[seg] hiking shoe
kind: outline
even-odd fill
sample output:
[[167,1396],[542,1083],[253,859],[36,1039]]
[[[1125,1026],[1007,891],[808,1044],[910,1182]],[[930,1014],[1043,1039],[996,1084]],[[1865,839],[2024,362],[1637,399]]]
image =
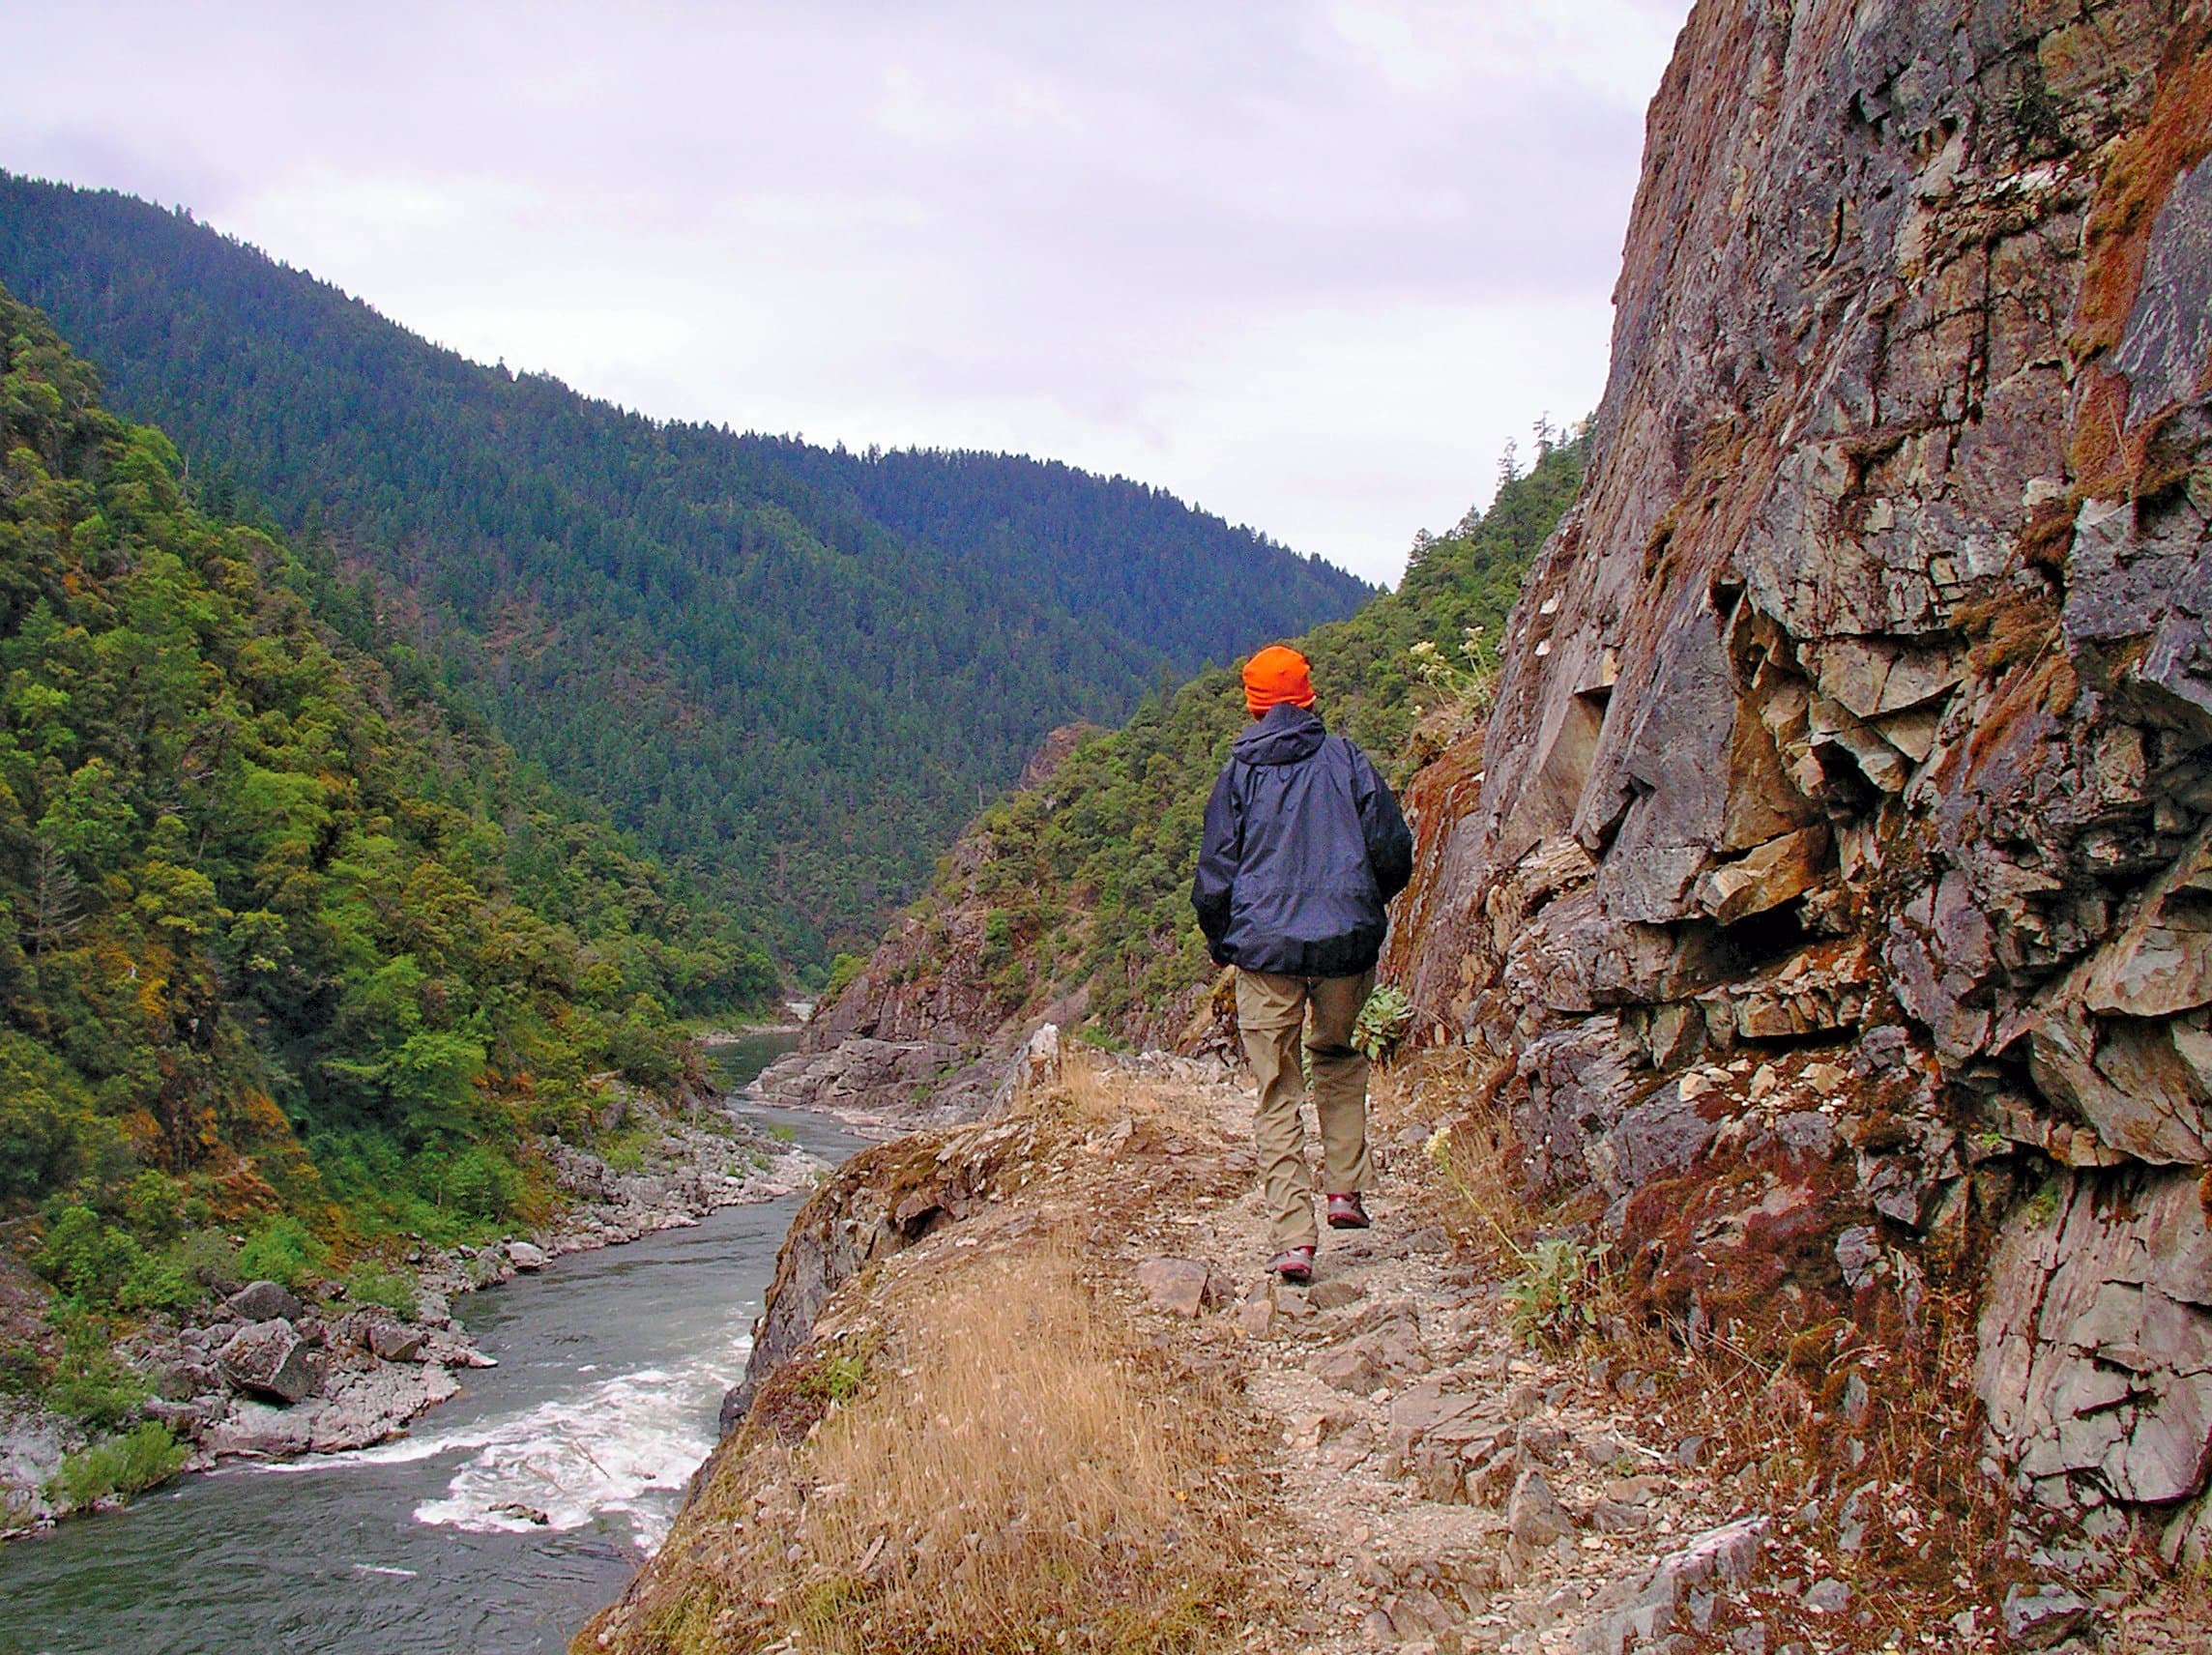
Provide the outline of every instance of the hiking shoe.
[[1311,1282],[1315,1250],[1311,1244],[1285,1249],[1268,1262],[1266,1268],[1276,1274],[1286,1283],[1301,1285]]
[[1339,1229],[1365,1229],[1370,1227],[1371,1221],[1362,1204],[1361,1196],[1356,1192],[1345,1194],[1331,1194],[1326,1196],[1326,1217],[1329,1227]]

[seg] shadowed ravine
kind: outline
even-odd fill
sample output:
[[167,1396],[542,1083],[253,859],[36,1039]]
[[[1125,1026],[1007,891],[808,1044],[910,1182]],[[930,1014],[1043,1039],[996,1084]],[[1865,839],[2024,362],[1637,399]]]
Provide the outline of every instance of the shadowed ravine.
[[[455,1312],[501,1365],[470,1375],[463,1396],[422,1417],[410,1437],[374,1450],[272,1467],[239,1466],[169,1486],[121,1511],[69,1524],[0,1552],[0,1651],[8,1655],[110,1655],[127,1650],[203,1655],[281,1647],[310,1653],[477,1650],[484,1655],[558,1650],[588,1615],[614,1596],[669,1523],[690,1474],[713,1443],[720,1396],[742,1370],[750,1328],[784,1232],[803,1196],[723,1209],[695,1227],[558,1260],[542,1273],[460,1301]],[[809,1149],[839,1159],[859,1143],[814,1118],[788,1118]],[[721,1049],[733,1087],[774,1052]],[[511,1504],[545,1515],[545,1525],[499,1510]]]

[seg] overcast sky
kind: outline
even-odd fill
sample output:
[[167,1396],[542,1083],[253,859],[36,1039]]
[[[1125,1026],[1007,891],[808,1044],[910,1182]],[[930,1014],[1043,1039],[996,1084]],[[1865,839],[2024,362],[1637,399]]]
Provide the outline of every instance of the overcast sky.
[[1490,494],[1505,441],[1589,411],[1602,388],[1614,283],[1644,116],[1688,0],[1117,0],[1090,4],[791,0],[784,4],[252,6],[0,2],[14,73],[0,109],[0,167],[172,203],[364,299],[401,324],[477,359],[541,370],[644,412],[847,443],[1006,449],[1139,478],[1377,580],[1395,579],[1415,529],[1441,530]]

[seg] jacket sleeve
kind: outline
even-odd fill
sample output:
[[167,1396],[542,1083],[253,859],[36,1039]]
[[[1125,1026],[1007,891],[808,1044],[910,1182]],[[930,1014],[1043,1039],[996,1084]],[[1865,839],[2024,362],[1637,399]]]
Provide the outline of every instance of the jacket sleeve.
[[1396,799],[1364,752],[1352,744],[1354,778],[1354,797],[1371,869],[1382,901],[1387,903],[1406,887],[1412,877],[1413,848],[1412,835]]
[[1213,787],[1205,811],[1203,832],[1191,898],[1211,957],[1217,965],[1228,964],[1219,951],[1230,921],[1233,888],[1241,853],[1241,813],[1234,791],[1234,762],[1224,767]]

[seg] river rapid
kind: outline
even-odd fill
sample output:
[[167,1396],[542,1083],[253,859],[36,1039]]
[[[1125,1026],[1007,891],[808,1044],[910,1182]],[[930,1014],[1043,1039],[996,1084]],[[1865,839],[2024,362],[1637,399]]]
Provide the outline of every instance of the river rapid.
[[[73,1521],[0,1549],[0,1655],[526,1655],[561,1651],[588,1616],[614,1597],[669,1526],[691,1473],[714,1444],[720,1396],[741,1376],[778,1244],[803,1197],[722,1209],[693,1227],[555,1260],[542,1273],[458,1299],[453,1310],[499,1366],[463,1374],[463,1394],[420,1418],[409,1436],[372,1449],[273,1466],[235,1464],[157,1490],[119,1511]],[[791,1126],[804,1147],[834,1162],[863,1144],[820,1118],[762,1110],[760,1118]],[[767,1035],[713,1049],[732,1091],[790,1042]]]

